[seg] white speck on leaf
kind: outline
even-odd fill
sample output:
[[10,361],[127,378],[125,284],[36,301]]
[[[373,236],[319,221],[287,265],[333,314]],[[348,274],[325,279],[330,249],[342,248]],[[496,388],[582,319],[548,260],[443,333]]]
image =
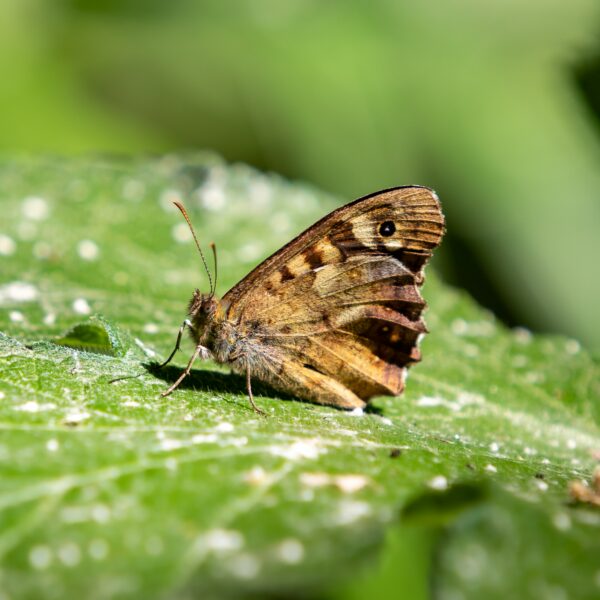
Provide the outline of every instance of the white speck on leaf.
[[328,473],[319,472],[317,473],[300,473],[299,479],[301,484],[310,487],[322,487],[327,485],[331,483],[331,478]]
[[458,336],[488,337],[494,334],[496,328],[492,320],[484,320],[472,322],[468,322],[461,318],[457,318],[452,323],[451,328],[453,333]]
[[71,568],[76,566],[80,563],[81,557],[81,551],[78,545],[73,542],[67,542],[60,546],[57,553],[60,561],[66,566]]
[[30,400],[20,405],[15,406],[14,409],[18,411],[28,412],[33,413],[55,409],[56,405],[52,403],[46,403],[40,404],[34,400]]
[[12,322],[17,323],[21,323],[25,321],[25,318],[22,312],[14,310],[9,312],[9,318]]
[[291,460],[310,459],[315,459],[321,454],[326,452],[326,449],[322,447],[320,440],[316,438],[309,439],[295,442],[289,445],[271,446],[270,451],[271,454],[277,456],[281,456]]
[[122,401],[122,406],[126,407],[135,408],[139,407],[142,405],[140,403],[134,400],[133,400],[130,399],[123,402]]
[[171,439],[165,438],[160,441],[160,449],[164,451],[170,451],[179,449],[183,447],[183,443],[179,440],[175,439]]
[[416,401],[416,405],[422,407],[432,407],[443,406],[443,407],[456,412],[461,411],[465,406],[474,405],[481,405],[485,403],[485,399],[481,395],[467,392],[460,392],[455,401],[448,400],[444,398],[436,396],[423,396]]
[[167,458],[165,461],[165,468],[169,471],[173,472],[177,470],[179,465],[176,459],[171,457],[172,458]]
[[349,474],[345,475],[338,475],[334,477],[334,484],[344,493],[349,494],[357,492],[367,486],[370,482],[369,478],[363,475],[355,474]]
[[22,214],[28,219],[36,221],[41,221],[46,219],[49,214],[49,207],[48,203],[44,198],[36,196],[31,196],[24,199],[22,206]]
[[491,452],[496,453],[499,451],[499,444],[496,442],[492,442],[489,446]]
[[43,319],[43,323],[46,325],[51,326],[55,324],[56,320],[56,314],[51,312],[44,315]]
[[426,407],[433,407],[443,405],[449,401],[439,397],[423,396],[417,400],[416,403],[417,406]]
[[72,306],[74,311],[79,314],[86,315],[91,314],[91,308],[89,304],[86,299],[82,298],[78,298],[73,301]]
[[527,383],[532,384],[539,384],[544,382],[545,378],[543,374],[538,372],[532,371],[529,372],[525,374],[525,379]]
[[519,327],[513,328],[513,334],[517,342],[523,345],[529,344],[532,339],[532,335],[531,331],[525,328]]
[[468,330],[467,324],[465,320],[461,318],[457,318],[452,322],[451,326],[452,332],[456,335],[465,335]]
[[262,466],[255,466],[244,474],[243,478],[245,482],[251,485],[255,486],[259,486],[264,485],[271,481],[271,477],[267,473]]
[[144,333],[151,334],[155,334],[159,332],[159,328],[157,324],[149,322],[144,325],[143,328]]
[[428,484],[431,489],[438,490],[442,491],[448,489],[448,481],[446,477],[442,475],[438,475],[431,479]]
[[210,530],[197,538],[194,544],[195,551],[201,553],[205,551],[220,555],[238,551],[244,546],[244,537],[239,531],[216,528],[216,529]]
[[194,444],[215,443],[217,440],[217,436],[213,433],[208,434],[197,434],[192,437],[192,443]]
[[111,517],[111,512],[109,508],[106,504],[98,503],[92,507],[91,514],[93,520],[97,523],[103,524],[108,522]]
[[566,353],[570,355],[574,355],[578,353],[581,349],[581,347],[580,343],[576,340],[572,339],[573,340],[568,340],[565,344],[565,349]]
[[46,449],[50,452],[56,452],[59,448],[59,442],[54,437],[46,442]]
[[174,189],[165,189],[161,194],[159,199],[159,203],[162,208],[165,212],[177,212],[177,208],[174,204],[175,201],[182,202],[182,198],[180,192]]
[[315,491],[311,488],[306,487],[301,490],[299,496],[300,500],[304,502],[311,502],[313,501],[315,496],[314,492]]
[[27,282],[16,281],[0,286],[0,304],[4,304],[16,302],[30,302],[36,300],[39,295],[38,289],[33,285]]
[[14,240],[10,237],[4,234],[0,234],[0,255],[5,256],[10,256],[14,254],[16,250],[16,244]]
[[305,552],[303,544],[298,540],[293,538],[289,538],[282,541],[278,546],[276,552],[277,556],[281,562],[292,565],[300,563],[303,560]]
[[100,251],[98,245],[93,241],[88,239],[84,239],[79,242],[77,246],[77,252],[80,257],[84,260],[89,261],[95,261],[99,257]]
[[70,425],[76,425],[88,419],[91,415],[85,411],[77,410],[73,410],[66,415],[64,419],[65,424]]
[[316,488],[331,485],[336,487],[342,492],[346,494],[352,494],[366,487],[370,482],[369,478],[360,474],[350,474],[332,475],[322,472],[307,472],[300,474],[299,479],[301,484],[308,487]]
[[247,553],[243,553],[229,558],[226,564],[228,571],[235,577],[248,580],[256,577],[261,567],[260,561],[253,555]]
[[337,432],[340,435],[350,437],[354,437],[358,435],[358,431],[349,429],[338,429]]
[[354,500],[343,500],[338,504],[333,521],[340,525],[349,525],[365,517],[370,515],[372,511],[371,507],[368,503]]
[[565,531],[571,528],[571,519],[568,513],[564,512],[559,512],[554,515],[552,520],[555,528],[561,531]]
[[234,425],[228,422],[221,422],[213,429],[217,432],[224,433],[229,433],[233,431],[234,431]]
[[173,226],[171,230],[171,234],[174,240],[178,243],[189,243],[193,238],[192,234],[186,222],[178,223]]
[[210,211],[219,211],[225,206],[226,200],[226,195],[224,189],[220,183],[208,181],[206,184],[199,188],[197,193],[204,208]]
[[462,392],[458,394],[456,401],[460,408],[470,405],[481,405],[485,404],[485,398],[481,395],[476,393],[466,392]]
[[497,468],[493,465],[492,464],[488,464],[485,466],[485,470],[492,473],[496,473],[497,472]]

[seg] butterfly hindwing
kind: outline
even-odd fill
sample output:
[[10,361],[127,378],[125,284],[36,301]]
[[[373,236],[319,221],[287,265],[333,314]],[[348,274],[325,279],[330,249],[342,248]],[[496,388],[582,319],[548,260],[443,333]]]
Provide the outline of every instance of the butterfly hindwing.
[[423,280],[422,269],[444,234],[444,220],[436,194],[427,188],[405,187],[385,191],[358,200],[331,213],[266,260],[223,297],[227,320],[245,340],[245,357],[258,377],[308,400],[344,407],[363,406],[366,400],[375,395],[396,395],[402,392],[406,367],[420,359],[418,340],[426,330],[421,314],[425,304],[419,292]]

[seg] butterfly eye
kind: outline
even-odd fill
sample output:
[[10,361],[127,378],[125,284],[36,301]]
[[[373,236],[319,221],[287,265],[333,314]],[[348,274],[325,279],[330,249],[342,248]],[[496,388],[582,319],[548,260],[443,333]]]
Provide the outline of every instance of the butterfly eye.
[[386,221],[381,224],[381,225],[379,229],[379,233],[383,236],[385,237],[389,237],[393,235],[395,233],[396,229],[394,222],[390,221]]

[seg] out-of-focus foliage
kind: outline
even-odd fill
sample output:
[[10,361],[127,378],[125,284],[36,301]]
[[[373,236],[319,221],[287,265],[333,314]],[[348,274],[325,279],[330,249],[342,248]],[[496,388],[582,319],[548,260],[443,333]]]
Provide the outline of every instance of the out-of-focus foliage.
[[249,2],[195,1],[6,0],[0,9],[0,148],[5,150],[94,151],[130,151],[199,147],[214,148],[227,157],[314,182],[349,199],[383,187],[408,183],[425,183],[439,190],[448,216],[449,232],[442,254],[444,273],[513,323],[575,335],[593,347],[600,348],[600,328],[593,327],[600,290],[596,261],[600,251],[600,210],[598,201],[600,149],[593,120],[573,84],[573,65],[592,56],[598,31],[598,5],[591,0],[522,2],[458,0],[425,4],[416,0],[363,2],[298,0]]

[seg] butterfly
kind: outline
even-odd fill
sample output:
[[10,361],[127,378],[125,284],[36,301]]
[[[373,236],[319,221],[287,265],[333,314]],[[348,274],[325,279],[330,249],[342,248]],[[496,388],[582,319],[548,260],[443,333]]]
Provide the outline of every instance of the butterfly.
[[[424,280],[423,269],[444,235],[445,222],[437,194],[427,187],[407,186],[385,190],[363,197],[335,210],[310,227],[259,265],[220,299],[215,296],[215,287],[190,220],[182,204],[176,202],[190,228],[210,280],[210,293],[194,292],[188,307],[188,317],[180,327],[174,351],[161,366],[168,364],[179,349],[183,332],[188,328],[196,345],[187,367],[163,395],[169,395],[190,372],[195,360],[211,358],[245,375],[249,400],[254,410],[262,414],[254,400],[251,383],[253,377],[300,399],[344,409],[364,408],[371,397],[385,395],[399,395],[404,389],[407,367],[421,359],[419,342],[427,330],[421,315],[426,304],[418,291]],[[215,266],[215,284],[217,260],[215,247],[212,243]]]

